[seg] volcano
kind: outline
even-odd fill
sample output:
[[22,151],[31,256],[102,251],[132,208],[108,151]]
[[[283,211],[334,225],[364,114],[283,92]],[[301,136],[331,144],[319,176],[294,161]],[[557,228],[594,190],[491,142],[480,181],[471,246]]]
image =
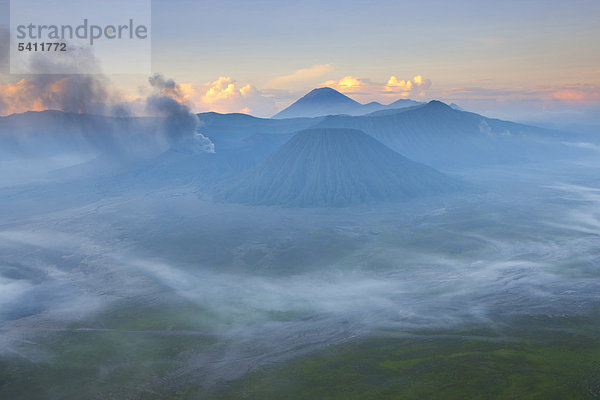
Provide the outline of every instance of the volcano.
[[300,132],[262,162],[217,191],[215,198],[222,201],[255,205],[277,205],[289,207],[340,207],[363,203],[400,201],[422,196],[453,192],[463,188],[464,184],[432,168],[410,160],[397,153],[363,132],[355,129],[329,129],[311,129]]
[[344,114],[353,115],[360,112],[364,105],[329,87],[324,87],[313,90],[282,111],[275,115],[274,118],[312,117],[325,115]]
[[341,115],[339,114],[358,116],[381,110],[404,108],[423,104],[409,99],[401,99],[388,105],[384,105],[377,102],[373,102],[366,104],[362,104],[339,92],[334,89],[327,87],[322,87],[311,91],[287,108],[276,114],[273,118],[277,119],[307,117],[314,117],[330,115]]

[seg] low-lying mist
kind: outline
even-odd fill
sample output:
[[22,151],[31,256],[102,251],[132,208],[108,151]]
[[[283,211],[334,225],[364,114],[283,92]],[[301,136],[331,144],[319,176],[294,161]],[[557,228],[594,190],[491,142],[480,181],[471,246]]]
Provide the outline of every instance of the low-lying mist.
[[[547,167],[523,168],[522,180],[514,181],[515,167],[471,174],[470,180],[493,179],[486,189],[478,194],[448,196],[404,203],[336,209],[305,209],[220,205],[200,199],[194,186],[164,187],[151,192],[133,190],[109,196],[91,194],[59,208],[56,200],[68,195],[51,191],[46,184],[23,195],[13,190],[2,196],[0,230],[0,351],[3,356],[19,357],[35,362],[46,360],[53,352],[43,346],[48,333],[130,332],[134,342],[136,335],[203,335],[215,341],[201,351],[183,351],[186,367],[169,373],[185,376],[196,376],[206,383],[235,378],[262,365],[356,338],[391,331],[446,328],[484,322],[501,332],[500,316],[575,315],[597,307],[600,290],[598,265],[600,188],[589,167],[568,165],[554,172],[540,172]],[[21,209],[18,204],[38,189],[48,200],[48,208]]]

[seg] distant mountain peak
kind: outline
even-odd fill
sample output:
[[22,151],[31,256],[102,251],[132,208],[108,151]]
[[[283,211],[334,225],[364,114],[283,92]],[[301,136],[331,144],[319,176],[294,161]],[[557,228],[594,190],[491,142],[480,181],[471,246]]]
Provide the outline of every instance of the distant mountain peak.
[[312,95],[328,94],[335,95],[339,95],[347,98],[349,98],[340,92],[330,87],[319,87],[321,88],[316,88],[312,90],[308,94],[303,97],[306,97]]
[[332,88],[328,87],[323,87],[314,89],[291,105],[274,116],[274,118],[312,117],[324,115],[337,114],[354,114],[363,106],[356,101]]
[[312,90],[294,103],[274,116],[274,118],[316,117],[321,116],[347,114],[347,115],[363,115],[380,110],[394,108],[400,108],[423,104],[409,99],[402,99],[386,106],[374,101],[364,105],[354,100],[342,93],[330,87],[320,87]]
[[389,105],[389,106],[405,104],[415,105],[420,104],[424,104],[414,100],[405,98],[400,98],[402,99],[399,99],[390,104]]
[[329,87],[323,87],[321,88],[314,89],[310,92],[297,101],[295,104],[301,103],[305,103],[311,101],[322,101],[335,103],[346,104],[361,105],[356,101],[336,90]]
[[427,103],[427,107],[435,108],[452,109],[452,107],[441,101],[437,100],[431,100],[431,101]]

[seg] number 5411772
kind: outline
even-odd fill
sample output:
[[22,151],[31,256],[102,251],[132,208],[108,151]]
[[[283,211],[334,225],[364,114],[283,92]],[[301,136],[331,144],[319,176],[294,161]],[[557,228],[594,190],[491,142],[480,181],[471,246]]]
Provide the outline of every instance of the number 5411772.
[[26,43],[18,43],[18,51],[22,52],[25,51],[35,51],[33,52],[42,51],[59,51],[63,52],[67,51],[66,43],[54,42],[28,42]]

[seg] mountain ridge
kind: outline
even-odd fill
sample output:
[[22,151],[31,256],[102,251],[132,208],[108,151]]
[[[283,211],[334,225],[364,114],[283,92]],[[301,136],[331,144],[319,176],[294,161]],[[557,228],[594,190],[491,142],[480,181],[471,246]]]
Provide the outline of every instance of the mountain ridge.
[[288,107],[273,116],[274,119],[279,119],[305,117],[315,117],[329,115],[336,115],[340,114],[357,116],[380,110],[394,108],[400,108],[422,104],[413,100],[407,99],[400,99],[392,103],[385,105],[374,101],[363,105],[338,91],[329,87],[323,87],[314,89],[296,101]]

